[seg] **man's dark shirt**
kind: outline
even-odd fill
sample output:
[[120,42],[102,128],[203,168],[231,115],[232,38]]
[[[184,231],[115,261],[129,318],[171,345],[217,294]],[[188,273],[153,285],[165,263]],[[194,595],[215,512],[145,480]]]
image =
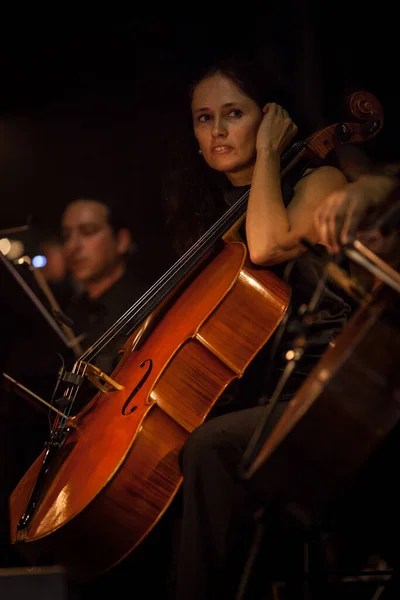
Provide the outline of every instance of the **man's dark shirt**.
[[[130,271],[126,271],[124,275],[118,280],[99,297],[93,300],[84,293],[73,299],[70,305],[66,307],[65,314],[74,322],[73,329],[76,335],[85,334],[81,344],[84,349],[91,347],[147,290],[147,284],[139,280]],[[91,362],[109,375],[117,363],[117,351],[127,339],[126,333],[130,330],[129,325],[109,343],[105,347]]]

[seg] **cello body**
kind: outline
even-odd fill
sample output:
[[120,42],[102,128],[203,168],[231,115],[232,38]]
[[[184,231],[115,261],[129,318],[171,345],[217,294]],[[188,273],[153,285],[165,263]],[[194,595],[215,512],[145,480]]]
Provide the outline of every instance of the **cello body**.
[[81,412],[70,420],[68,436],[57,452],[45,476],[42,493],[29,526],[19,531],[18,524],[41,468],[43,453],[35,462],[16,487],[10,499],[11,540],[30,561],[44,560],[48,556],[66,569],[70,576],[78,581],[85,581],[111,568],[132,551],[157,523],[175,496],[182,481],[177,456],[191,431],[201,424],[230,382],[242,376],[247,366],[272,335],[286,312],[290,298],[290,288],[268,270],[255,268],[249,261],[245,244],[239,241],[224,244],[222,249],[185,288],[140,347],[132,352],[126,351],[112,376],[124,389],[97,394]]

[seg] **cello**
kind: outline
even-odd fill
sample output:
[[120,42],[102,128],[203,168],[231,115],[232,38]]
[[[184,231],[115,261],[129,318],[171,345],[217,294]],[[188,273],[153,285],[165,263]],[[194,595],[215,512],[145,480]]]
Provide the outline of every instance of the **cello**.
[[[66,420],[57,418],[47,446],[18,484],[10,497],[11,540],[28,559],[35,562],[49,555],[77,581],[85,581],[110,569],[136,548],[161,518],[177,493],[182,480],[178,462],[178,455],[189,434],[204,421],[223,392],[232,381],[241,377],[252,360],[270,338],[286,313],[290,300],[290,287],[268,270],[255,268],[249,260],[247,248],[238,231],[245,214],[247,198],[245,193],[115,324],[75,364],[63,380],[68,384],[66,396],[71,406],[86,376],[99,390],[83,411]],[[370,93],[358,92],[349,98],[350,112],[357,120],[327,127],[292,147],[285,158],[284,175],[302,158],[323,160],[338,142],[357,143],[371,139],[380,131],[383,121],[381,105]],[[118,365],[110,375],[101,372],[89,360],[128,323],[132,332],[120,352]]]

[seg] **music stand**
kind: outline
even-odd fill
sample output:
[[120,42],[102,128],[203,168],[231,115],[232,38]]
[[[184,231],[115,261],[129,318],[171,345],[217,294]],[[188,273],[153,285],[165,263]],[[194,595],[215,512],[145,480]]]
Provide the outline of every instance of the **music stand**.
[[29,287],[28,285],[18,272],[13,265],[1,251],[0,254],[0,260],[8,271],[27,295],[48,324],[55,332],[68,350],[73,347],[75,343],[79,341],[78,339],[69,341],[55,319],[45,307],[39,299]]
[[[0,497],[0,554],[3,567],[11,567],[13,561],[11,545],[9,535],[9,515],[8,500],[12,482],[12,474],[10,470],[11,457],[15,455],[16,447],[13,442],[15,438],[10,426],[10,406],[7,400],[0,403],[0,455],[1,459],[0,470],[0,486],[2,490]],[[0,291],[1,296],[10,291],[11,281],[16,282],[17,289],[22,291],[21,299],[24,304],[25,298],[29,299],[28,304],[25,304],[25,308],[33,307],[33,315],[28,315],[33,319],[40,314],[41,322],[45,323],[47,330],[51,330],[51,335],[55,335],[62,348],[69,352],[76,340],[69,341],[62,330],[58,323],[29,286],[10,260],[0,251],[0,277],[3,281],[3,288]],[[3,370],[7,355],[7,339],[3,339],[0,354],[0,387],[4,386],[2,381],[7,379],[9,385],[12,378],[4,377]],[[29,226],[24,224],[23,226],[0,230],[0,236],[27,230]],[[1,318],[7,319],[8,314],[3,314]],[[27,390],[34,397],[39,397]],[[5,313],[7,308],[7,303],[5,303]],[[8,283],[4,282],[8,277]],[[10,447],[15,449],[10,451]]]

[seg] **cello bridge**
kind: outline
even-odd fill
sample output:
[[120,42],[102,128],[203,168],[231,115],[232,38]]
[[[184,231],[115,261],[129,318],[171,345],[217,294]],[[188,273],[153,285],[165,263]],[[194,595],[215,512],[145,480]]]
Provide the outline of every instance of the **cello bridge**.
[[107,393],[111,391],[120,391],[124,389],[124,386],[115,381],[100,369],[94,365],[90,363],[84,363],[85,367],[84,373],[94,386],[103,393]]

